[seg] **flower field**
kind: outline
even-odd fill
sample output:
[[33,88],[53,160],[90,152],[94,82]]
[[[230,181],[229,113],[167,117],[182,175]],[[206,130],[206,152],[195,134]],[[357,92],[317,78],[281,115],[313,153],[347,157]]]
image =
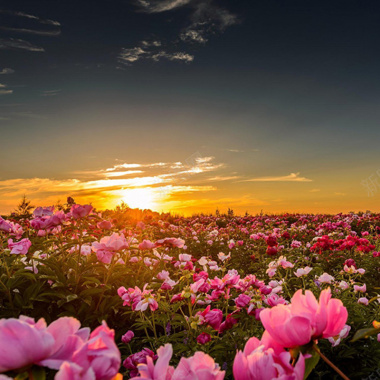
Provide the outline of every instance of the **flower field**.
[[89,205],[74,204],[67,208],[37,207],[30,217],[0,217],[0,379],[104,380],[138,378],[162,380],[281,379],[285,380],[350,378],[354,379],[377,378],[380,366],[380,268],[380,214],[299,215],[289,214],[278,215],[238,216],[228,215],[181,217],[142,212],[133,217],[126,217],[122,210],[100,214]]

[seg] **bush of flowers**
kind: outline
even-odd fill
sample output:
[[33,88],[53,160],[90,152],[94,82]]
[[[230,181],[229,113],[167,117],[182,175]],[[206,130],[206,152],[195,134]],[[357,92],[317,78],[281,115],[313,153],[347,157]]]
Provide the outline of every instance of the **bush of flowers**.
[[67,208],[37,207],[31,216],[3,216],[0,223],[0,379],[135,379],[139,378],[163,380],[192,379],[299,379],[342,378],[361,379],[371,376],[380,366],[380,237],[380,215],[371,213],[327,215],[290,214],[245,216],[221,215],[198,215],[186,218],[148,212],[134,212],[123,209],[98,213],[92,206],[71,203]]

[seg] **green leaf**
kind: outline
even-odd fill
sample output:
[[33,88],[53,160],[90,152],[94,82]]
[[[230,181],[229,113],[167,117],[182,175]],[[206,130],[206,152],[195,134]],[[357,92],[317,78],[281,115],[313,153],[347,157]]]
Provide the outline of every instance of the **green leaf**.
[[367,338],[370,336],[378,334],[380,331],[380,329],[370,328],[364,328],[366,329],[361,329],[356,332],[351,342],[354,342],[360,339]]
[[312,350],[308,351],[310,352],[306,352],[311,355],[311,357],[305,360],[305,367],[304,380],[305,380],[316,366],[320,358],[320,356],[316,351]]
[[13,379],[18,380],[23,380],[28,379],[29,376],[27,372],[24,372],[19,374]]

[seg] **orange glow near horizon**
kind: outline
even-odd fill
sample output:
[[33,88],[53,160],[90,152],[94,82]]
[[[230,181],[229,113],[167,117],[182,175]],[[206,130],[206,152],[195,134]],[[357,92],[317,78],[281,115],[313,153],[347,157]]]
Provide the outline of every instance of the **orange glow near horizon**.
[[139,188],[124,190],[122,190],[123,197],[120,199],[124,202],[130,207],[132,208],[147,209],[156,210],[158,206],[157,200],[157,196],[152,188],[146,187],[148,188]]

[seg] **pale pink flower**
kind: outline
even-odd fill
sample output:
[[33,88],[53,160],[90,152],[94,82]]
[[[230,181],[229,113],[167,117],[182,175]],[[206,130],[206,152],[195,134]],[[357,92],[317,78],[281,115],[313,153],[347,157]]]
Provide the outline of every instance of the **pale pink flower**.
[[177,367],[173,373],[171,380],[224,380],[225,372],[220,370],[218,365],[215,362],[213,358],[206,354],[198,351],[192,357],[188,358],[184,358],[182,357]]
[[358,303],[361,304],[362,304],[366,306],[369,304],[369,300],[365,297],[361,297],[360,299],[359,297]]
[[365,293],[366,291],[366,284],[365,284],[361,286],[357,285],[354,285],[354,292],[357,293],[355,292],[360,292]]
[[304,268],[300,268],[296,270],[298,271],[294,272],[295,276],[299,277],[304,276],[305,276],[313,269],[307,266]]
[[319,282],[322,283],[326,283],[331,284],[333,280],[334,282],[334,277],[325,272],[325,273],[322,274],[318,279]]

